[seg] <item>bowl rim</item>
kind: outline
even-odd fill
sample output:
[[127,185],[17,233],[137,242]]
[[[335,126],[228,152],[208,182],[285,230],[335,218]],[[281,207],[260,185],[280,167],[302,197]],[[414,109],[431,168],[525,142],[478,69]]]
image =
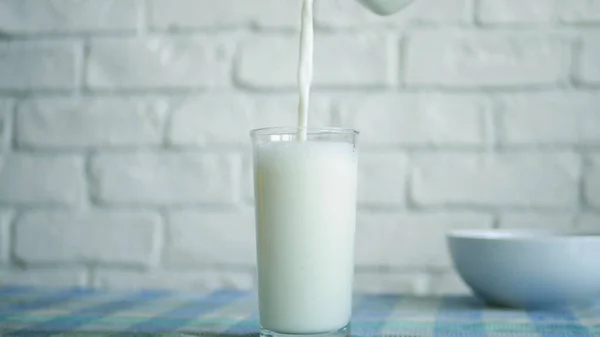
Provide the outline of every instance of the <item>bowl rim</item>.
[[562,241],[583,240],[587,241],[591,240],[600,242],[600,231],[580,229],[463,229],[459,230],[451,230],[446,235],[448,239],[462,239],[475,240],[498,241]]

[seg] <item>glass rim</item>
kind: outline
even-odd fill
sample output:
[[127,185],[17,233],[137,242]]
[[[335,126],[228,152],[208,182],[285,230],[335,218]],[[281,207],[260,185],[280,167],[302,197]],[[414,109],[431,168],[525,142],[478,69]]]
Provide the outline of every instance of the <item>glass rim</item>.
[[354,129],[349,128],[337,127],[309,127],[305,128],[285,126],[283,127],[267,127],[250,130],[250,136],[269,135],[281,135],[296,134],[302,129],[306,130],[307,134],[327,134],[358,135],[361,133]]

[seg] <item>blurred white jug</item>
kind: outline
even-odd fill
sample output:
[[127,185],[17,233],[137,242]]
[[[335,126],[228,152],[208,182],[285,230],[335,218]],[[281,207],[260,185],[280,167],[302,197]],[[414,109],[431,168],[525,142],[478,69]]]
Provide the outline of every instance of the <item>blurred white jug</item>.
[[390,15],[395,13],[407,6],[415,0],[358,0],[363,6],[369,9],[375,13],[381,15]]

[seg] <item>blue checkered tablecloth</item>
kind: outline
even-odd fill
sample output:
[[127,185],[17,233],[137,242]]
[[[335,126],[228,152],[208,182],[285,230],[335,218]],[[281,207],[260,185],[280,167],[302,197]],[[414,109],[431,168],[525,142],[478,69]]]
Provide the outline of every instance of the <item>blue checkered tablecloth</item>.
[[[220,291],[208,294],[197,294],[163,291],[114,292],[85,289],[70,289],[54,290],[25,287],[5,287],[0,287],[0,336],[120,336],[233,336],[256,335],[258,331],[256,299],[252,292]],[[509,309],[489,308],[472,297],[447,297],[423,298],[394,295],[360,295],[356,297],[352,326],[352,336],[403,336],[407,337],[430,336],[501,337],[515,336],[565,337],[574,336],[600,336],[600,302],[546,311],[528,311]]]

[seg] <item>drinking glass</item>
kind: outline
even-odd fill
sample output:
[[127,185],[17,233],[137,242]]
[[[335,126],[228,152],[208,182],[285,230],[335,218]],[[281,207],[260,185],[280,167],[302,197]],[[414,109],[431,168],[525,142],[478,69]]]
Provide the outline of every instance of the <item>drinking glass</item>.
[[[324,336],[346,336],[349,332],[349,324],[351,315],[354,243],[356,211],[357,169],[358,157],[357,146],[358,132],[350,129],[334,128],[307,128],[280,127],[259,129],[252,131],[256,217],[259,304],[261,336],[315,335]],[[306,137],[299,137],[302,132]]]

